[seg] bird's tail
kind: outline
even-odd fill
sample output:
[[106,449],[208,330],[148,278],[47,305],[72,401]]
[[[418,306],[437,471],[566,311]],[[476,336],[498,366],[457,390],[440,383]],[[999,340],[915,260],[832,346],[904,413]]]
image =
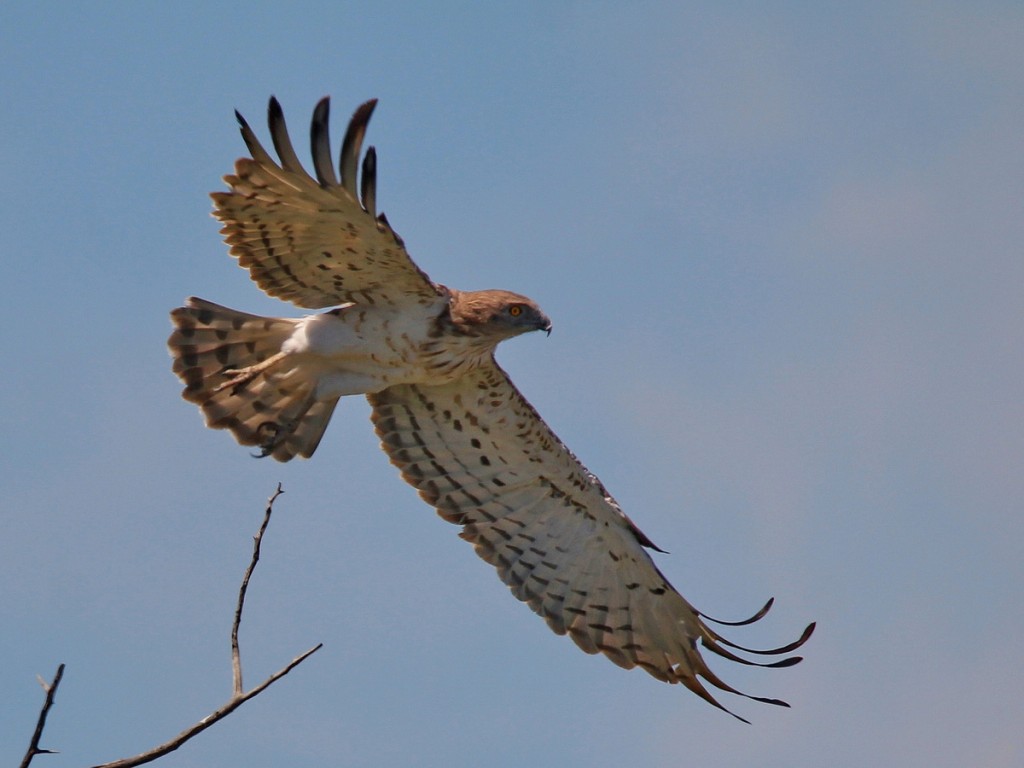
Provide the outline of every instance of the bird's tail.
[[184,306],[172,311],[171,318],[175,328],[167,342],[174,362],[172,368],[185,384],[182,396],[201,407],[209,427],[229,429],[241,445],[260,446],[262,456],[269,455],[280,461],[287,461],[297,455],[308,458],[315,451],[339,398],[318,401],[316,394],[317,377],[305,375],[280,349],[294,331],[297,320],[263,317],[240,312],[197,298],[189,298]]

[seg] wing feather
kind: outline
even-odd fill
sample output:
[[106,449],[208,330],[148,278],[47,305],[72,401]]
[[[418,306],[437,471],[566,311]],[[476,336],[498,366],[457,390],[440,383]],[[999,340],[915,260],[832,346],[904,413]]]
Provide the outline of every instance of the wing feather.
[[[273,95],[268,102],[268,125],[274,147],[281,161],[281,165],[284,170],[305,179],[311,179],[303,167],[292,144],[281,105]],[[254,133],[251,138],[255,140]]]
[[371,217],[376,217],[376,150],[372,145],[368,149],[363,161],[360,192],[364,208]]
[[[318,182],[324,187],[338,186],[338,180],[334,170],[330,149],[328,124],[329,110],[329,98],[325,97],[318,102],[314,110],[311,126],[311,149],[313,158],[314,168]],[[354,187],[348,191],[354,196]]]
[[[682,684],[718,708],[725,709],[704,686],[701,679],[721,690],[780,705],[784,702],[741,693],[719,679],[702,658],[697,643],[726,658],[752,664],[724,647],[747,651],[721,637],[663,576],[644,548],[652,546],[597,480],[547,427],[494,361],[453,383],[441,386],[399,385],[370,396],[375,427],[385,450],[410,484],[450,522],[462,525],[461,537],[472,543],[480,556],[495,567],[515,596],[541,615],[556,634],[568,634],[585,653],[602,653],[622,668],[641,667],[659,680]],[[799,640],[768,653],[795,651],[809,636],[813,624]]]
[[269,131],[279,162],[272,158],[243,117],[236,112],[242,136],[251,156],[237,160],[234,173],[223,177],[231,191],[213,193],[214,214],[223,224],[222,233],[231,253],[265,293],[308,308],[324,308],[352,301],[373,304],[433,303],[445,290],[434,283],[416,266],[384,216],[376,212],[376,154],[371,150],[364,159],[362,189],[357,193],[357,172],[363,138],[376,101],[368,101],[355,111],[343,141],[338,179],[330,154],[328,98],[321,100],[315,108],[310,130],[314,178],[303,167],[293,147],[280,103],[272,97],[267,110]]
[[341,183],[349,192],[352,196],[356,196],[356,172],[362,144],[367,129],[368,123],[377,103],[376,98],[366,102],[357,109],[350,121],[343,140],[339,161],[339,168],[341,175]]

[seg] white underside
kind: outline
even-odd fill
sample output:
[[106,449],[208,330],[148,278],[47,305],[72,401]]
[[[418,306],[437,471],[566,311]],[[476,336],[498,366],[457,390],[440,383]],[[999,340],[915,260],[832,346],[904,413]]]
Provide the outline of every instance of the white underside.
[[437,313],[437,308],[423,307],[397,309],[349,304],[336,311],[307,316],[298,322],[293,333],[282,345],[282,350],[287,356],[281,370],[316,379],[316,398],[325,400],[341,396],[376,392],[398,383],[422,382],[429,379],[430,371],[421,361],[421,345],[428,340],[427,332],[432,322],[430,312]]

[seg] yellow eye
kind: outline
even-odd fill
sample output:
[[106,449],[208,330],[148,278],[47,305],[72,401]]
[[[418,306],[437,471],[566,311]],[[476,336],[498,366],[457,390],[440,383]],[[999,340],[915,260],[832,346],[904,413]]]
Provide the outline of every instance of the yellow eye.
[[523,312],[523,307],[520,305],[513,305],[508,310],[509,314],[513,317],[519,317]]

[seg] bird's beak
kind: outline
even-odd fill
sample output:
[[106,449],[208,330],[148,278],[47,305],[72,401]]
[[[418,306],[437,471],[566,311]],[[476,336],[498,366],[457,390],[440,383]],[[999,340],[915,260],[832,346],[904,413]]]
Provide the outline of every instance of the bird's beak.
[[538,324],[538,329],[545,332],[547,336],[550,336],[552,328],[552,323],[548,318],[544,317],[542,321]]

